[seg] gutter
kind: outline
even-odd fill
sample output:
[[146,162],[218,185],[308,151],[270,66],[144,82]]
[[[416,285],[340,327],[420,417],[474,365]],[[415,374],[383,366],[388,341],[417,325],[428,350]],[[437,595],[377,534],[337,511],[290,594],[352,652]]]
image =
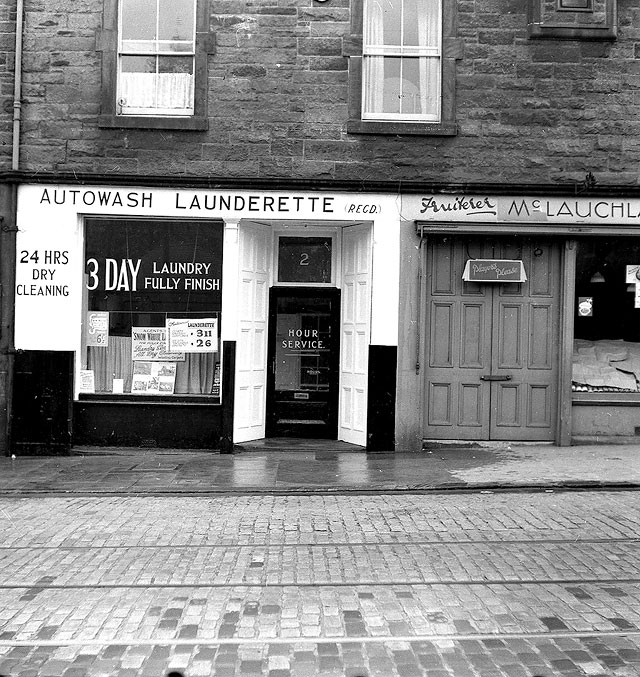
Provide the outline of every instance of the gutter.
[[186,188],[208,190],[230,190],[317,191],[349,192],[363,194],[377,193],[433,195],[482,194],[500,196],[532,197],[536,196],[570,198],[579,197],[594,198],[601,197],[640,198],[640,185],[618,184],[598,185],[582,190],[575,183],[553,184],[498,183],[435,183],[424,181],[397,181],[346,179],[259,177],[247,177],[139,174],[42,171],[7,170],[0,172],[0,181],[33,184],[46,184],[125,186],[143,186],[149,188]]

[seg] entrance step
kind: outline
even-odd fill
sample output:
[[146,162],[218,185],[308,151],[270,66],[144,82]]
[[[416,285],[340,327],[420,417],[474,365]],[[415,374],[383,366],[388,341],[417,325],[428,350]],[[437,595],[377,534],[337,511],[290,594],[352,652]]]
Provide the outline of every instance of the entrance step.
[[337,440],[312,439],[285,437],[275,437],[234,444],[234,451],[240,452],[263,451],[318,452],[365,453],[365,447],[360,446]]
[[459,440],[439,440],[423,439],[422,447],[422,451],[466,450],[508,451],[516,448],[529,447],[552,446],[552,442],[537,441],[533,442],[523,441],[505,441],[499,440],[481,441]]

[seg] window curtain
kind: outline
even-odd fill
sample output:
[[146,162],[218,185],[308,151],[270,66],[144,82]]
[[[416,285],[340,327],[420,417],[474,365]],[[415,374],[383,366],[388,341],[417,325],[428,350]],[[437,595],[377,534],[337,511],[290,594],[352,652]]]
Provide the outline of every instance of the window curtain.
[[[437,114],[437,95],[440,91],[439,74],[440,59],[436,57],[419,57],[419,92],[420,108],[419,113],[432,115]],[[440,37],[438,33],[440,29],[440,2],[432,0],[428,2],[418,3],[417,17],[419,30],[418,32],[419,46],[424,47],[433,47],[440,44]]]
[[363,62],[364,108],[364,113],[379,113],[384,112],[384,56],[378,55],[366,55],[366,47],[381,46],[384,41],[384,11],[380,0],[368,0],[366,7],[364,34],[365,54]]
[[[95,393],[113,393],[113,379],[124,379],[124,393],[131,393],[133,366],[131,358],[132,344],[131,337],[110,336],[108,347],[88,347],[88,369],[94,371]],[[187,353],[185,361],[177,361],[174,394],[211,394],[214,382],[215,366],[218,360],[218,353],[211,353],[191,354]]]
[[95,393],[111,393],[113,389],[113,379],[124,379],[124,392],[131,392],[132,368],[131,354],[132,346],[131,337],[109,336],[108,347],[88,347],[88,369],[94,371]]
[[175,386],[174,394],[211,394],[213,388],[215,365],[217,361],[218,353],[210,353],[190,354],[188,353],[184,362],[177,362]]
[[193,75],[188,73],[134,73],[126,72],[120,74],[120,94],[119,99],[124,101],[123,108],[171,109],[184,110],[189,110],[193,108]]

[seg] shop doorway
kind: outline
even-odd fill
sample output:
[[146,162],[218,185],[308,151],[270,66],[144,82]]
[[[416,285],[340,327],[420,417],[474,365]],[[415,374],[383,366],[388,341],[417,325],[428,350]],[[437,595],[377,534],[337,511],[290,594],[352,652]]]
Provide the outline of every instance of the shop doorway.
[[270,292],[266,433],[267,437],[287,437],[337,439],[338,433],[339,339],[340,331],[340,290],[333,288],[326,289],[273,287]]
[[[427,246],[426,291],[427,300],[425,382],[424,437],[428,439],[553,441],[556,431],[558,386],[558,363],[561,259],[559,242],[514,237],[501,239],[429,236]],[[471,259],[521,260],[527,277],[526,282],[471,282],[462,280],[465,264]]]

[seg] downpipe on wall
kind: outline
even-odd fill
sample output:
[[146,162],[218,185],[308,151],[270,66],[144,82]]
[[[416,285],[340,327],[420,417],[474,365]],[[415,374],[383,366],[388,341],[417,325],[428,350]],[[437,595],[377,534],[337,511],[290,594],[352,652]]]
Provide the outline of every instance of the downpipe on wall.
[[13,123],[12,142],[12,170],[18,171],[20,162],[20,141],[21,119],[21,110],[22,106],[21,99],[22,71],[23,35],[24,7],[24,0],[17,0],[16,11],[16,32],[14,62],[15,66],[14,71]]

